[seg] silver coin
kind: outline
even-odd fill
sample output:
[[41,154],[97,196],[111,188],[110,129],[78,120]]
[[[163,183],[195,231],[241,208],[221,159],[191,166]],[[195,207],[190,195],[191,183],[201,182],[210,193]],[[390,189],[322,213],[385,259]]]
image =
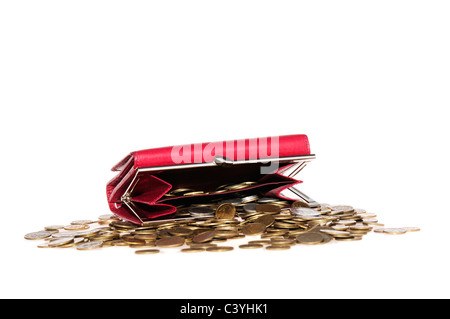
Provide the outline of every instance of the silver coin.
[[49,241],[48,244],[49,247],[55,247],[59,246],[73,242],[74,239],[73,235],[72,237],[68,237],[56,239]]
[[384,228],[383,231],[384,233],[393,234],[403,234],[407,232],[408,231],[404,228]]
[[77,237],[82,236],[78,233],[80,232],[58,232],[60,233],[56,233],[51,236],[53,239],[57,239],[71,237]]
[[26,234],[24,237],[25,239],[30,240],[34,240],[47,238],[51,236],[57,232],[55,231],[37,231],[39,232],[34,232]]
[[278,199],[277,198],[267,197],[263,197],[258,199],[258,203],[268,203],[276,201],[278,201]]
[[247,213],[257,213],[256,209],[255,208],[257,204],[258,203],[248,203],[243,206],[244,211]]
[[72,225],[84,225],[94,223],[94,221],[90,220],[74,220],[76,221],[72,221],[71,224]]
[[235,205],[239,205],[243,203],[241,198],[235,197],[237,198],[232,198],[220,201],[219,204],[229,203],[230,204]]
[[311,208],[297,207],[291,207],[290,209],[292,213],[293,213],[297,216],[302,217],[316,217],[321,216],[321,212]]
[[103,241],[91,241],[93,242],[88,242],[79,244],[76,248],[79,250],[87,250],[101,247],[103,245]]
[[259,197],[256,195],[248,195],[250,196],[246,196],[242,198],[241,199],[241,203],[248,203],[258,200]]
[[206,206],[200,206],[196,207],[192,207],[188,209],[189,213],[194,216],[207,216],[214,215],[214,209],[210,207]]

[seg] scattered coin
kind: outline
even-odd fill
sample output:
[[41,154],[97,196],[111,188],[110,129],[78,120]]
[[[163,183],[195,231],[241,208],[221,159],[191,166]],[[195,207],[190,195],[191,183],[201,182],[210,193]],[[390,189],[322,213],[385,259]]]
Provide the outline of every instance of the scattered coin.
[[389,234],[404,234],[408,231],[404,228],[384,228],[383,232]]
[[51,236],[56,232],[52,231],[39,231],[37,232],[29,233],[24,236],[25,239],[30,240],[34,240],[43,239],[47,238]]
[[85,224],[80,224],[82,225],[70,225],[64,226],[64,229],[70,231],[84,230],[89,228],[89,226]]
[[257,186],[255,182],[246,182],[238,184],[220,186],[217,190],[206,189],[201,191],[192,189],[179,189],[171,191],[163,200],[178,204],[174,219],[145,221],[141,226],[121,219],[113,214],[100,215],[97,222],[87,219],[74,220],[70,225],[47,225],[44,230],[27,234],[23,238],[30,240],[47,240],[37,246],[41,248],[50,248],[54,247],[65,248],[75,247],[79,250],[84,250],[102,247],[125,246],[136,249],[136,254],[153,254],[161,251],[150,247],[168,248],[189,245],[179,251],[185,253],[206,251],[213,252],[221,252],[233,250],[233,246],[216,246],[219,243],[248,236],[260,235],[261,240],[250,240],[247,244],[239,245],[239,249],[253,249],[265,247],[269,250],[285,250],[297,244],[318,245],[326,244],[333,240],[340,241],[351,241],[360,240],[369,232],[392,234],[403,234],[407,232],[420,231],[419,227],[409,227],[387,228],[377,220],[376,215],[359,208],[355,209],[351,206],[322,204],[318,207],[312,208],[306,203],[302,201],[291,202],[277,198],[265,197],[261,198],[255,193],[251,193],[248,187]]
[[317,232],[308,232],[310,233],[301,234],[297,236],[297,242],[303,244],[316,244],[322,242],[322,241],[324,238],[321,233]]
[[206,251],[211,252],[224,252],[233,250],[234,248],[230,246],[218,246],[216,247],[212,247],[206,248]]
[[222,203],[216,210],[216,215],[215,213],[216,218],[221,219],[231,219],[235,216],[236,212],[236,210],[235,206],[229,203]]
[[185,239],[182,237],[177,236],[173,236],[171,237],[161,238],[155,242],[156,246],[161,247],[166,247],[164,248],[173,247],[177,247],[181,246],[185,243]]
[[103,241],[90,241],[92,242],[81,243],[76,246],[77,249],[80,250],[89,250],[99,248],[103,245]]
[[64,245],[74,241],[74,237],[64,237],[66,238],[55,239],[48,242],[48,246],[51,247],[55,247]]
[[244,249],[254,249],[261,248],[264,246],[261,244],[242,244],[244,245],[240,245],[239,248]]
[[245,225],[244,225],[241,230],[244,235],[248,235],[252,236],[253,235],[257,235],[262,233],[265,231],[266,227],[264,224],[260,223],[250,223]]
[[50,226],[45,226],[44,229],[48,231],[53,231],[61,229],[63,229],[65,225],[48,225]]
[[144,249],[142,250],[137,250],[136,249],[135,254],[142,255],[155,254],[160,252],[160,250],[156,249]]
[[285,245],[271,245],[273,246],[268,246],[264,249],[269,250],[287,250],[291,248],[291,246]]
[[203,243],[208,241],[214,238],[215,234],[216,234],[215,230],[208,230],[210,231],[205,231],[200,233],[194,237],[193,237],[192,241],[196,243]]

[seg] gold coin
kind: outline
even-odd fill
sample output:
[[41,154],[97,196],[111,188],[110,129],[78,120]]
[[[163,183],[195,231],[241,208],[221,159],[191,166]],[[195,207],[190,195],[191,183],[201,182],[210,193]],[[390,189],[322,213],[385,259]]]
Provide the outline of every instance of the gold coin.
[[216,230],[210,230],[208,231],[204,231],[193,237],[192,241],[196,243],[203,243],[210,240],[214,238],[216,232],[214,231]]
[[188,196],[197,195],[204,194],[204,191],[194,191],[190,192],[187,192],[182,195],[184,196]]
[[192,248],[187,248],[181,249],[181,252],[186,253],[190,253],[201,252],[205,251],[205,248],[199,248],[201,247],[194,248],[196,247],[190,247]]
[[239,248],[244,249],[254,249],[261,248],[264,246],[261,244],[242,244],[244,245],[240,245]]
[[271,226],[275,221],[275,219],[272,215],[266,214],[268,215],[263,215],[257,218],[256,218],[254,222],[263,224],[267,227]]
[[217,219],[231,219],[235,216],[236,212],[236,210],[235,206],[229,203],[222,203],[216,210],[216,211],[215,215]]
[[211,252],[224,252],[233,250],[234,248],[230,246],[218,246],[216,247],[212,247],[206,248],[206,251]]
[[268,213],[272,214],[276,214],[280,213],[281,209],[280,206],[271,204],[259,204],[255,206],[255,210],[258,212]]
[[261,234],[265,231],[266,227],[264,224],[260,223],[251,223],[244,225],[241,230],[244,235],[256,235]]
[[156,249],[144,249],[142,250],[137,250],[136,249],[135,254],[142,255],[155,254],[160,252],[160,250]]
[[271,244],[271,241],[269,240],[252,240],[254,241],[249,241],[248,244],[258,244],[267,245]]
[[49,231],[63,229],[64,227],[64,225],[52,225],[44,227],[44,229]]
[[291,246],[285,245],[286,246],[280,245],[277,245],[273,246],[268,246],[264,249],[269,250],[287,250],[291,248]]
[[192,248],[206,248],[204,249],[211,247],[216,247],[217,245],[218,244],[210,243],[192,243],[188,245]]
[[122,236],[121,239],[126,243],[130,245],[142,245],[146,243],[147,242],[143,239],[139,239],[132,236]]
[[401,227],[404,229],[408,232],[415,232],[420,231],[420,228],[418,227]]
[[283,245],[281,246],[290,245],[295,245],[295,241],[290,239],[271,239],[271,245]]
[[350,237],[343,237],[340,238],[338,237],[333,238],[338,241],[355,241],[360,240],[363,238],[359,236],[352,236]]
[[239,235],[238,231],[232,230],[216,230],[214,238],[226,238],[226,239],[235,237]]
[[191,229],[183,227],[174,227],[174,228],[167,229],[169,233],[175,236],[189,236],[193,234],[193,232]]
[[185,239],[183,237],[175,236],[171,236],[173,237],[168,237],[160,239],[155,242],[156,246],[161,247],[167,248],[172,247],[177,247],[181,246],[185,243]]
[[308,203],[301,201],[296,201],[291,204],[291,208],[295,208],[300,207],[310,208],[310,205]]
[[317,232],[311,232],[307,233],[301,234],[297,236],[297,242],[301,243],[302,244],[316,244],[322,242],[322,241],[324,238],[321,233]]
[[157,237],[156,233],[147,233],[149,234],[141,233],[135,233],[134,237],[137,239],[150,240],[156,239]]

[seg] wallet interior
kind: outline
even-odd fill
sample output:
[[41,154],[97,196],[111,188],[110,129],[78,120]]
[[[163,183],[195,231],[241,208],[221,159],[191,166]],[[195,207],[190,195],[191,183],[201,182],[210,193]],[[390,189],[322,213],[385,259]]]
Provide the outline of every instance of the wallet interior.
[[[295,185],[298,181],[288,177],[274,173],[270,174],[261,174],[261,163],[245,164],[228,167],[215,166],[183,169],[178,169],[152,172],[138,171],[128,188],[129,206],[141,221],[153,219],[172,214],[176,212],[176,208],[197,203],[206,203],[217,202],[221,200],[253,194],[262,195],[281,186]],[[169,191],[181,188],[185,188],[204,192],[200,194],[174,196],[163,196],[169,192]],[[217,192],[218,187],[223,185],[238,184],[245,182],[254,182],[247,187]],[[280,165],[279,170],[291,164],[292,163]]]

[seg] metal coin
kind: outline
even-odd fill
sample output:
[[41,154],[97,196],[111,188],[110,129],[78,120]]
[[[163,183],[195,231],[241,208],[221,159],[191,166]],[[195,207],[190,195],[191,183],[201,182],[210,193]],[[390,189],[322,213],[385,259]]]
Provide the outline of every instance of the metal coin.
[[50,237],[53,233],[54,235],[55,231],[37,231],[39,232],[34,232],[26,234],[24,237],[25,239],[29,240],[33,240],[44,239]]
[[55,247],[64,245],[70,243],[74,241],[74,237],[72,236],[73,237],[68,237],[57,239],[52,240],[48,242],[48,245],[51,247]]
[[404,234],[408,231],[404,228],[384,228],[384,233],[391,234]]
[[334,205],[336,206],[331,206],[331,209],[335,211],[352,212],[354,211],[354,208],[352,206],[346,205]]
[[336,230],[332,229],[321,229],[320,232],[323,232],[330,235],[334,237],[350,237],[351,235],[351,233],[347,231]]
[[192,207],[188,209],[189,213],[193,216],[212,216],[214,215],[214,211],[213,208],[206,206],[199,206],[195,207]]
[[321,216],[321,212],[311,208],[299,207],[291,207],[290,211],[296,215],[296,216],[308,218],[311,217],[317,217]]
[[265,231],[266,227],[264,224],[260,223],[251,223],[244,225],[241,230],[244,235],[256,235],[261,234]]
[[241,198],[241,203],[248,203],[258,200],[258,196],[256,195],[251,195]]
[[90,242],[82,243],[76,246],[77,250],[89,250],[99,248],[103,245],[103,241],[94,241]]
[[291,246],[275,245],[273,246],[268,246],[264,249],[269,250],[274,250],[272,251],[279,250],[287,250],[291,248]]
[[136,249],[135,254],[142,255],[155,254],[160,252],[160,250],[156,249],[144,249],[142,250],[137,250]]
[[155,242],[156,246],[161,247],[167,248],[172,247],[177,247],[181,246],[185,243],[185,239],[183,237],[175,236],[171,236],[173,237],[168,237],[160,239]]
[[206,231],[202,232],[197,235],[193,237],[192,241],[196,243],[203,243],[210,240],[214,238],[215,234],[215,230],[209,230],[211,231]]
[[230,246],[218,246],[216,247],[212,247],[206,248],[206,251],[211,252],[224,252],[233,250],[234,248]]
[[44,229],[49,231],[63,229],[65,225],[52,225],[48,226],[45,226]]
[[415,232],[420,231],[420,228],[418,227],[401,227],[404,229],[408,232]]
[[259,204],[255,206],[255,210],[258,212],[268,213],[272,214],[276,214],[280,212],[281,210],[280,206],[271,204]]
[[72,220],[71,225],[82,225],[94,223],[94,221],[90,220],[75,220],[77,221],[73,221]]
[[89,226],[85,224],[80,224],[82,225],[70,225],[64,226],[64,229],[70,231],[84,230],[89,228]]
[[255,208],[257,204],[255,203],[248,203],[243,206],[244,211],[248,213],[255,213],[257,212]]
[[190,229],[185,227],[174,227],[174,228],[167,229],[169,233],[175,236],[189,236],[193,234],[193,230]]
[[302,244],[316,244],[322,242],[322,240],[325,238],[318,232],[308,232],[310,233],[301,234],[297,236],[297,242],[301,243]]
[[275,221],[275,219],[272,215],[266,214],[268,215],[264,215],[257,218],[254,222],[263,224],[267,227],[271,226]]
[[297,208],[299,207],[310,208],[309,204],[305,202],[301,201],[297,201],[291,204],[291,208]]
[[229,203],[222,203],[216,210],[216,211],[215,215],[217,219],[231,219],[235,216],[236,212],[236,209],[234,205]]
[[240,245],[239,248],[244,249],[254,249],[261,248],[264,246],[261,244],[242,244],[244,245]]

